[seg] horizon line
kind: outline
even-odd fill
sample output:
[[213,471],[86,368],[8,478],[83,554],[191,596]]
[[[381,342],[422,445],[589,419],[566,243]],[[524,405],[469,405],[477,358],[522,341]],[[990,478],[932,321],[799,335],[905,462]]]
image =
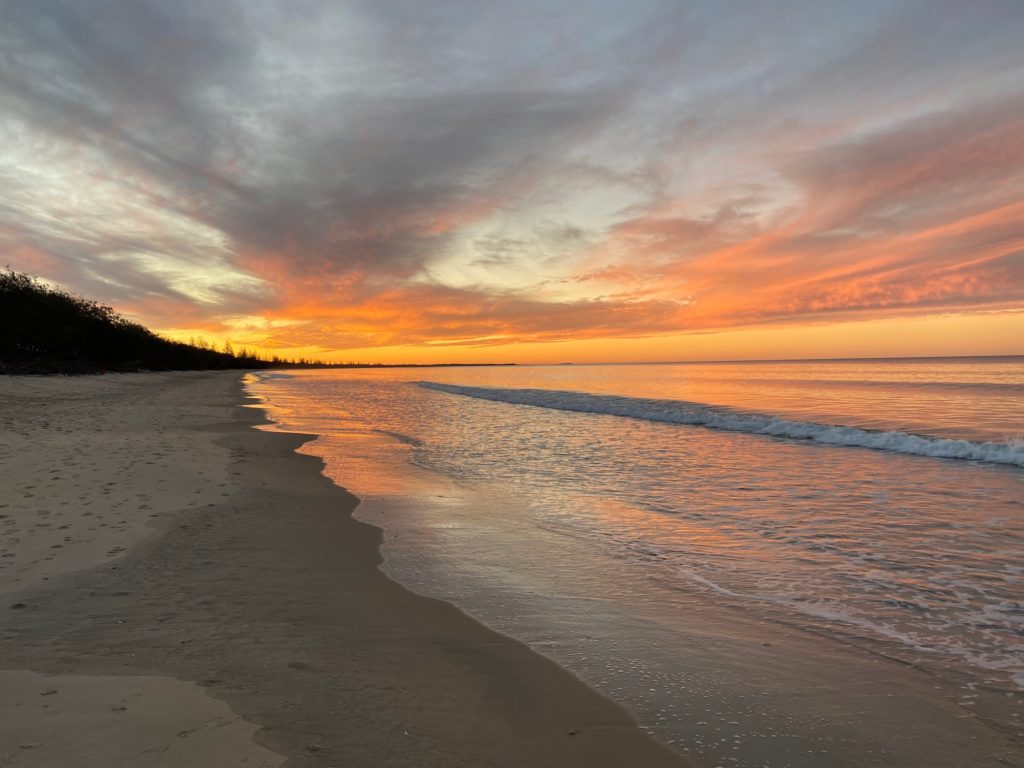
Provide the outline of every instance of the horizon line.
[[534,366],[601,365],[677,365],[722,364],[775,363],[826,362],[914,361],[945,360],[983,360],[1024,359],[1024,352],[1013,354],[985,355],[948,355],[902,356],[837,357],[833,358],[756,358],[708,360],[613,361],[542,363],[451,363],[423,364],[424,367],[438,365],[511,365]]

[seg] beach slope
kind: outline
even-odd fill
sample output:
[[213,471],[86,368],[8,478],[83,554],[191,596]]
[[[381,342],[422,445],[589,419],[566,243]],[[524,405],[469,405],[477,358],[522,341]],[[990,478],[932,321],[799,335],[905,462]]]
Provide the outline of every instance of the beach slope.
[[222,372],[35,379],[0,378],[0,505],[0,762],[22,765],[582,766],[681,765],[682,759],[641,732],[626,712],[525,646],[483,626],[448,604],[413,594],[379,572],[381,531],[351,518],[357,500],[322,476],[320,460],[294,451],[311,437],[260,431],[261,411],[244,407],[239,373]]

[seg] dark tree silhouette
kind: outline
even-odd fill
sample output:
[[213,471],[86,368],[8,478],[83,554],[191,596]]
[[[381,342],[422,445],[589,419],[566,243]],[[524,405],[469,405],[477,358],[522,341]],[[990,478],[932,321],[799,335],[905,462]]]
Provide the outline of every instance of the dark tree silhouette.
[[171,370],[285,367],[291,363],[280,359],[275,362],[261,359],[251,352],[236,354],[217,351],[205,343],[201,346],[170,341],[119,315],[113,308],[45,285],[33,276],[8,269],[0,273],[0,373],[84,373],[104,371]]

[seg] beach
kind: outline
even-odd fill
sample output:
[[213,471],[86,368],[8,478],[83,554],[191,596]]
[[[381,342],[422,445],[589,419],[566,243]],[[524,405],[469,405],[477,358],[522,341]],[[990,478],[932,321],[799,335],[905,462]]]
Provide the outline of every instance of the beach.
[[358,500],[323,475],[321,460],[294,452],[312,436],[261,431],[262,411],[247,406],[240,373],[216,372],[0,379],[0,594],[0,764],[23,766],[407,766],[667,766],[687,763],[639,729],[628,713],[522,643],[488,629],[448,603],[411,593],[379,571],[381,531],[351,517]]

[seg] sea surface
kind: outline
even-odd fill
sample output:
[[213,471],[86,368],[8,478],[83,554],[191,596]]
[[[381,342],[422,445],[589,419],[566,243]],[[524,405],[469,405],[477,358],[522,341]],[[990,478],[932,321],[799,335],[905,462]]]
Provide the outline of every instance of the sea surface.
[[1024,358],[322,370],[252,374],[248,385],[280,429],[320,435],[305,450],[324,457],[328,474],[363,500],[356,515],[384,529],[387,572],[414,590],[447,599],[487,623],[534,646],[626,706],[658,737],[709,765],[754,766],[1024,764],[1024,752],[1014,753],[1024,713]]

